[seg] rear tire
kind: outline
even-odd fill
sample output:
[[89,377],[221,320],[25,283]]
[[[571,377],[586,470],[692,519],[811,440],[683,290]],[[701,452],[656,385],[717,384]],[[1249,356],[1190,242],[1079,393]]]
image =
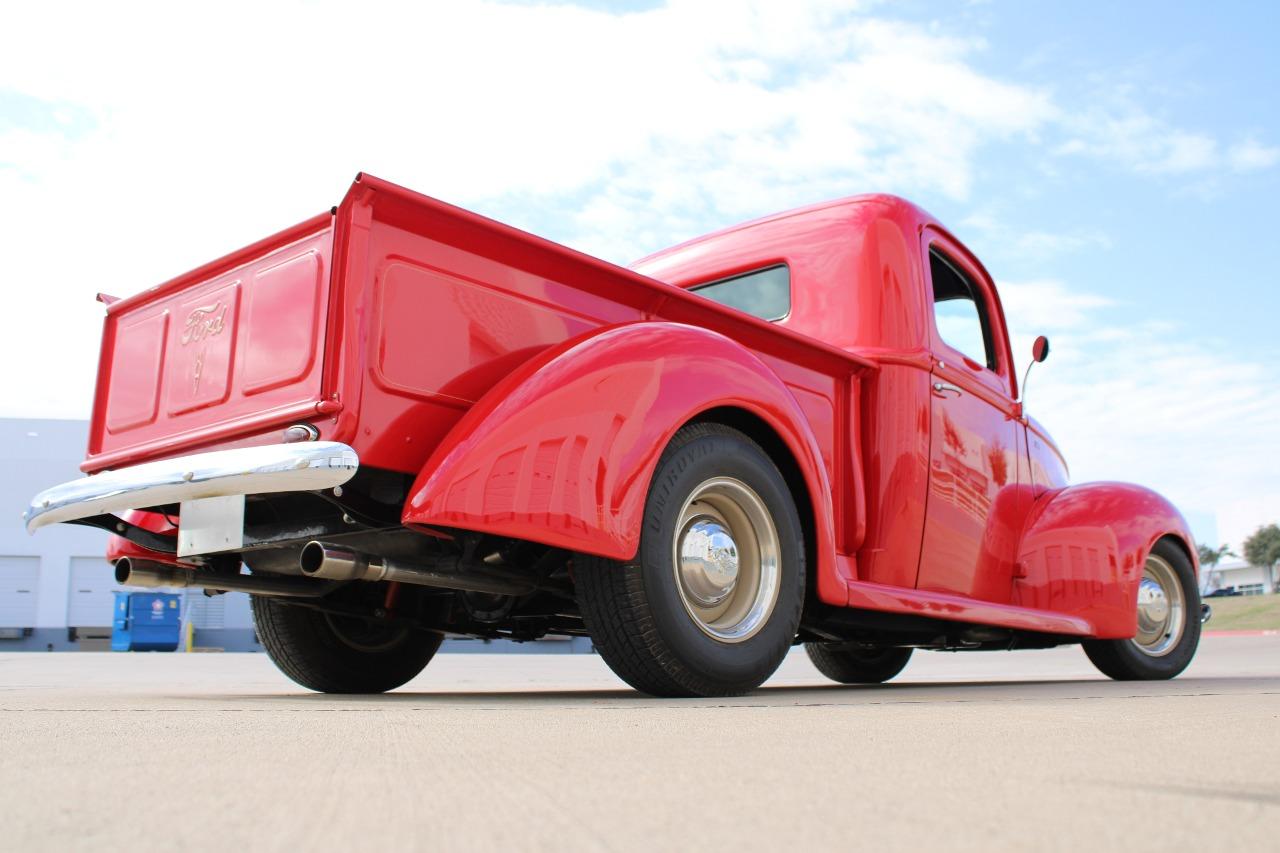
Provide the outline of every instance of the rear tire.
[[1118,640],[1088,640],[1081,643],[1086,655],[1102,673],[1115,680],[1161,680],[1174,678],[1189,665],[1197,649],[1201,631],[1201,602],[1192,563],[1180,547],[1169,539],[1161,539],[1153,548],[1146,562],[1138,593],[1138,633],[1134,638]]
[[799,517],[783,477],[764,451],[744,434],[719,424],[693,424],[680,430],[660,457],[645,503],[638,556],[627,563],[581,554],[574,558],[573,571],[580,610],[595,647],[613,671],[636,690],[662,697],[700,697],[738,695],[758,687],[776,670],[795,640],[804,599],[805,575],[803,540]]
[[886,682],[900,673],[910,660],[913,650],[909,648],[866,649],[843,646],[837,644],[805,643],[806,653],[818,671],[831,680],[844,684],[876,684]]
[[381,693],[405,684],[422,671],[438,649],[443,639],[441,634],[417,630],[401,625],[384,624],[352,617],[340,616],[281,602],[265,596],[251,596],[253,616],[258,636],[268,655],[280,670],[299,685],[318,692],[350,694]]

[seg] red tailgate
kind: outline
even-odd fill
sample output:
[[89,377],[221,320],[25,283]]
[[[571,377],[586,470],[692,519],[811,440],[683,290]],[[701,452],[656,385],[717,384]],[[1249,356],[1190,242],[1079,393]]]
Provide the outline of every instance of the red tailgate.
[[81,469],[88,471],[134,463],[148,457],[165,456],[190,447],[246,436],[279,422],[314,416],[322,399],[321,379],[333,240],[333,216],[324,214],[134,297],[108,306],[87,459]]

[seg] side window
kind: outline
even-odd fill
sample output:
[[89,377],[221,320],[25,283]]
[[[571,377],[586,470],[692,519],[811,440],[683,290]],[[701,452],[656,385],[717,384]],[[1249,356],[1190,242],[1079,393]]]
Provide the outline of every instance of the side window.
[[981,293],[968,276],[935,249],[930,249],[929,257],[933,291],[935,317],[937,329],[944,342],[970,359],[994,371],[997,367],[995,353]]
[[774,321],[785,318],[790,310],[791,295],[789,269],[786,265],[779,265],[698,286],[691,289],[700,295],[765,320]]

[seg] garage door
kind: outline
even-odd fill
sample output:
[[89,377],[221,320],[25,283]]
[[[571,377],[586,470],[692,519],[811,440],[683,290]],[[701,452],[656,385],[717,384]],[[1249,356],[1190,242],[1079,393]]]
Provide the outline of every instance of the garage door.
[[186,598],[186,618],[193,624],[196,629],[221,629],[225,627],[225,616],[226,600],[237,593],[213,596],[205,596],[202,591],[188,591]]
[[115,583],[113,567],[101,557],[76,557],[71,559],[70,573],[68,615],[67,626],[79,628],[111,626],[113,618],[114,592],[121,588]]
[[0,627],[26,628],[35,626],[39,567],[39,557],[0,556]]

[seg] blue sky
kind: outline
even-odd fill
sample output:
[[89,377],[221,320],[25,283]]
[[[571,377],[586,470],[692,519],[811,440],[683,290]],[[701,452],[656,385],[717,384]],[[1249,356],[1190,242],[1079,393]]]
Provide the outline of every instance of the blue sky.
[[[1221,164],[1222,148],[1251,141],[1272,151],[1280,142],[1280,62],[1275,59],[1274,34],[1280,27],[1280,6],[1268,3],[1086,3],[1008,2],[971,6],[950,17],[936,17],[938,4],[911,4],[912,18],[984,39],[988,48],[975,54],[972,65],[998,77],[1051,90],[1064,106],[1087,115],[1095,103],[1139,110],[1174,129],[1216,141],[1217,154],[1160,173],[1143,172],[1134,162],[1084,159],[1041,166],[1042,150],[995,150],[981,160],[982,190],[971,199],[993,198],[1011,222],[1036,222],[1036,228],[1061,233],[1095,232],[1110,243],[1046,259],[1002,253],[998,240],[983,248],[991,262],[1017,277],[1052,273],[1142,309],[1185,320],[1194,331],[1222,336],[1238,352],[1264,359],[1277,355],[1273,325],[1280,306],[1274,239],[1257,226],[1270,220],[1280,182],[1280,168],[1259,168],[1236,171]],[[964,223],[967,207],[939,199],[934,205],[948,221]],[[1021,203],[1000,187],[1011,180],[1031,187],[1035,196]]]
[[931,209],[983,258],[1001,286],[1019,353],[1039,331],[1054,339],[1054,355],[1032,376],[1029,407],[1063,443],[1075,479],[1125,479],[1157,487],[1185,509],[1199,537],[1238,543],[1256,525],[1280,519],[1280,374],[1274,330],[1280,299],[1269,219],[1280,184],[1280,65],[1267,42],[1280,27],[1273,4],[778,2],[349,4],[320,0],[258,4],[232,0],[187,21],[163,4],[28,4],[9,13],[14,40],[0,57],[0,249],[13,316],[31,317],[0,340],[0,358],[33,368],[7,375],[0,415],[85,416],[101,318],[94,292],[132,293],[331,205],[361,168],[620,263],[734,221],[864,190],[897,192]]

